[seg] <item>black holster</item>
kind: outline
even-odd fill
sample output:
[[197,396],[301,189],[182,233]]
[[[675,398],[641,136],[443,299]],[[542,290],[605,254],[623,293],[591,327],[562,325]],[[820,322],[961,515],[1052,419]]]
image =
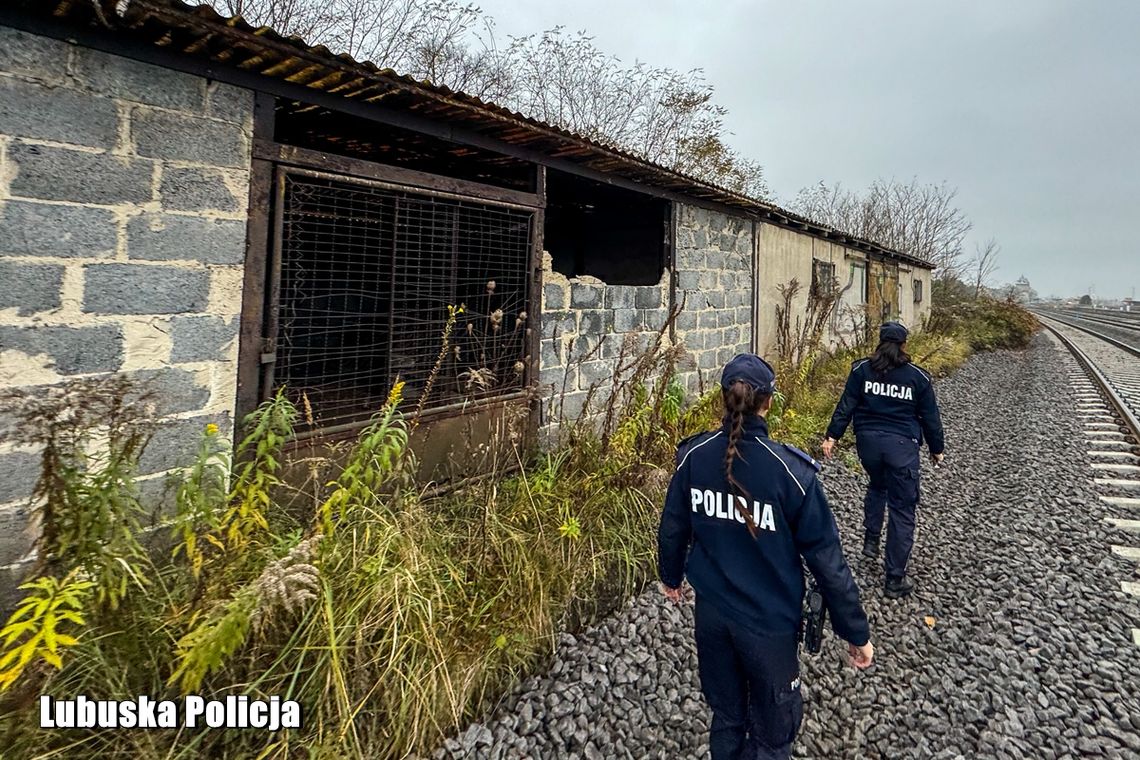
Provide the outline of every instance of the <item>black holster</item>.
[[822,639],[827,613],[824,597],[813,580],[809,584],[805,594],[802,628],[802,641],[807,651],[814,655],[820,652]]

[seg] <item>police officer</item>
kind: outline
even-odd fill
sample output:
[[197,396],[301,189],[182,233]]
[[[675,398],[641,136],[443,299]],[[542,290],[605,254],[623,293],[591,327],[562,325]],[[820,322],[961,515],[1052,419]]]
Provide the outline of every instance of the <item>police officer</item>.
[[723,369],[721,384],[726,412],[722,428],[684,440],[677,451],[677,467],[670,484],[659,530],[659,572],[666,598],[679,603],[684,575],[696,592],[695,633],[702,690],[713,713],[709,746],[713,760],[744,758],[788,758],[802,718],[797,658],[804,592],[802,556],[825,594],[835,633],[848,642],[853,666],[867,668],[873,657],[868,620],[860,604],[859,593],[841,549],[836,523],[817,478],[818,464],[804,452],[769,439],[764,416],[771,405],[775,377],[771,367],[758,356],[741,353]]
[[864,555],[873,559],[878,555],[885,508],[889,507],[884,594],[890,598],[904,597],[913,591],[914,583],[905,573],[913,544],[916,506],[919,499],[919,449],[925,436],[934,465],[944,458],[944,439],[940,416],[930,376],[911,361],[905,350],[907,329],[897,322],[886,322],[879,329],[880,342],[872,357],[854,362],[842,396],[835,410],[822,445],[824,455],[830,459],[835,444],[843,435],[849,423],[853,421],[859,458],[870,479],[864,502]]

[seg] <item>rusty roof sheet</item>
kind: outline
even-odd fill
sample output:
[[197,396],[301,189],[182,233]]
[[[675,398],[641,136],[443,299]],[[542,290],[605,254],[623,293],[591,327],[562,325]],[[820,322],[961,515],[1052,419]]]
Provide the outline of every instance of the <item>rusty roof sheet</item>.
[[821,224],[771,204],[684,174],[626,151],[441,85],[415,79],[318,45],[310,45],[298,36],[286,36],[269,27],[254,27],[239,16],[225,18],[207,5],[193,6],[174,0],[16,0],[21,12],[35,16],[51,16],[68,23],[104,26],[180,55],[199,58],[301,86],[349,100],[405,110],[433,120],[456,123],[497,140],[649,186],[738,209],[743,213],[840,243],[879,253],[923,267],[934,268],[929,262]]

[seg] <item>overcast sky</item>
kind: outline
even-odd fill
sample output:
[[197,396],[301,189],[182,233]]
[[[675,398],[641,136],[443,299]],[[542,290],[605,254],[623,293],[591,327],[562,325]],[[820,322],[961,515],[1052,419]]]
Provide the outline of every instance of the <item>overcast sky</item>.
[[822,180],[861,189],[877,178],[946,182],[958,188],[960,206],[975,224],[968,248],[992,236],[1003,246],[994,282],[1009,282],[1024,274],[1042,295],[1093,294],[1120,298],[1140,289],[1140,243],[1133,231],[1140,213],[1140,0],[921,0],[812,0],[687,2],[616,0],[479,0],[479,6],[496,20],[498,37],[531,33],[558,25],[589,32],[605,52],[679,69],[702,68],[728,111],[732,145],[763,164],[771,189],[785,203],[800,188]]

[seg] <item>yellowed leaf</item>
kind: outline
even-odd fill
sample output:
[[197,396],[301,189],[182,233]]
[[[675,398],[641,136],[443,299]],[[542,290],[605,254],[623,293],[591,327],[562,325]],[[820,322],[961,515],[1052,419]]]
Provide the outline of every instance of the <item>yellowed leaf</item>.
[[924,619],[925,624],[930,628],[934,628],[936,621],[935,617],[931,616],[926,616]]

